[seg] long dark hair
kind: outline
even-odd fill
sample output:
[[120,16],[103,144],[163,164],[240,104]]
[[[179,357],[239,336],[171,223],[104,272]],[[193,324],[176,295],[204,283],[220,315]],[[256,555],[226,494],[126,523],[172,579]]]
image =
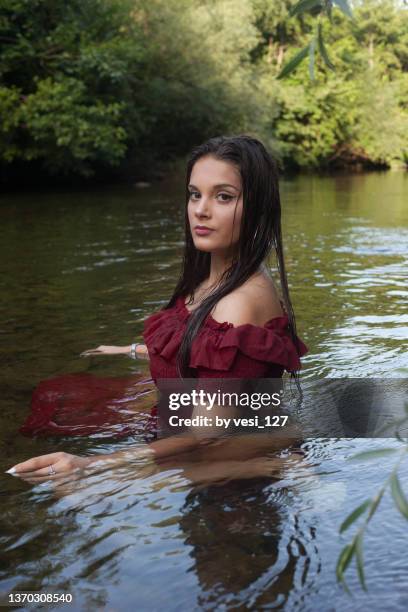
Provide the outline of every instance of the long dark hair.
[[[296,330],[295,317],[290,299],[283,254],[281,226],[281,208],[278,181],[278,172],[276,163],[260,141],[247,135],[213,137],[193,150],[187,163],[186,181],[185,234],[185,246],[180,277],[170,301],[165,308],[171,308],[179,296],[190,295],[193,300],[196,288],[210,275],[211,253],[200,251],[195,247],[190,228],[187,209],[190,195],[188,187],[193,166],[200,158],[209,155],[219,160],[230,162],[238,168],[241,176],[243,192],[243,208],[239,240],[230,267],[225,271],[215,289],[194,309],[189,317],[178,355],[177,365],[179,376],[195,378],[196,374],[195,369],[189,367],[192,342],[207,317],[220,299],[240,286],[255,273],[273,248],[275,249],[280,280],[282,296],[289,322],[289,331],[299,354]],[[298,371],[291,373],[298,384]]]

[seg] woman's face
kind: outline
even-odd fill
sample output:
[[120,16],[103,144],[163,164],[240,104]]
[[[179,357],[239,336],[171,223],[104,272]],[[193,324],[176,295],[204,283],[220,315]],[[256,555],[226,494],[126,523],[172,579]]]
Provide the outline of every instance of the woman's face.
[[241,177],[238,169],[234,164],[216,159],[210,156],[206,156],[199,159],[194,165],[191,173],[189,187],[188,216],[192,235],[195,247],[201,251],[218,253],[225,256],[231,256],[239,239],[243,202]]

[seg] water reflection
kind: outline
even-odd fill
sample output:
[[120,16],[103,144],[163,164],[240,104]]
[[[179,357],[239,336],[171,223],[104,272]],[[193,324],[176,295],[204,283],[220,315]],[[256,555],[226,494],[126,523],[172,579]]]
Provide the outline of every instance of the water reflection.
[[238,609],[250,605],[253,609],[285,603],[289,593],[298,589],[307,591],[307,586],[311,582],[307,560],[313,547],[313,533],[309,530],[308,539],[295,527],[296,534],[289,534],[281,492],[276,503],[267,482],[255,482],[247,486],[237,483],[218,489],[213,487],[203,492],[189,495],[182,509],[180,524],[186,543],[190,546],[193,563],[189,571],[195,571],[200,583],[200,595],[198,603],[205,608],[219,606]]
[[[159,609],[154,601],[152,608],[147,604],[150,596],[143,580],[158,580],[157,571],[165,567],[167,578],[175,573],[183,583],[168,581],[168,597],[174,596],[185,583],[185,601],[190,606],[193,601],[188,591],[189,575],[196,581],[197,604],[204,607],[239,606],[251,599],[259,605],[284,602],[289,594],[313,584],[313,577],[316,573],[316,548],[313,529],[298,518],[290,518],[294,486],[291,480],[289,462],[282,461],[273,478],[253,478],[249,481],[223,481],[222,486],[208,485],[202,469],[195,487],[190,485],[195,466],[154,468],[152,474],[147,474],[152,466],[134,463],[132,467],[126,466],[55,486],[38,486],[29,492],[19,494],[22,510],[30,506],[35,509],[7,525],[10,534],[3,542],[8,561],[3,584],[10,580],[17,589],[42,589],[45,579],[69,590],[79,582],[81,588],[75,588],[78,603],[112,603],[112,592],[120,587],[122,607],[126,599],[126,578],[139,575],[137,596],[141,609]],[[98,590],[97,596],[91,595],[99,585],[104,587],[107,581],[110,586]],[[209,482],[215,477],[209,469],[207,475]],[[280,483],[279,489],[273,490],[273,481]],[[63,549],[64,559],[57,562]],[[3,521],[8,522],[7,509]],[[143,548],[143,560],[139,555]]]

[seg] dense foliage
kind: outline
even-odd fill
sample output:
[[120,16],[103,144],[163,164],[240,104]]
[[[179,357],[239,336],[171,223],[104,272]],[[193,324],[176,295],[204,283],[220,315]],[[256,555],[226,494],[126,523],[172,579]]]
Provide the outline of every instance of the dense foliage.
[[184,154],[196,143],[214,134],[246,132],[257,135],[273,147],[286,167],[322,167],[353,162],[388,166],[408,161],[408,11],[395,0],[365,0],[354,3],[354,22],[335,9],[332,22],[322,21],[326,47],[336,69],[332,73],[317,59],[314,82],[310,80],[306,61],[286,79],[276,80],[284,62],[305,45],[316,27],[313,13],[290,17],[289,10],[295,3],[285,0],[123,0],[0,0],[0,156],[3,175],[15,163],[38,164],[53,174],[90,175],[116,166],[140,174],[159,161]]

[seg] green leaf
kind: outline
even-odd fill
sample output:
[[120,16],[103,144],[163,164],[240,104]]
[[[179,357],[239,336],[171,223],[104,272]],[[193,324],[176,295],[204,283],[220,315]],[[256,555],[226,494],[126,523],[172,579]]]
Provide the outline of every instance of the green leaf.
[[292,17],[299,14],[310,10],[317,6],[321,6],[321,1],[319,0],[301,0],[289,11],[289,16]]
[[297,67],[309,53],[310,44],[309,44],[299,52],[284,66],[279,74],[278,73],[277,80],[285,77],[294,71]]
[[364,460],[379,457],[385,456],[393,454],[400,452],[400,449],[396,448],[386,448],[382,449],[361,452],[354,455],[347,460]]
[[318,26],[318,45],[320,53],[326,65],[329,69],[334,70],[335,68],[329,57],[323,40],[322,29],[321,23],[319,23]]
[[309,46],[309,73],[311,81],[314,81],[315,74],[314,73],[315,58],[316,38],[313,38]]
[[391,478],[391,492],[396,505],[399,510],[404,517],[408,520],[408,502],[402,490],[397,474],[393,474]]
[[351,18],[353,18],[353,16],[352,11],[348,2],[348,0],[333,0],[333,3],[347,16]]
[[356,561],[358,574],[361,586],[364,590],[368,590],[366,588],[364,573],[363,551],[362,548],[363,536],[363,532],[359,532],[356,538]]
[[371,503],[371,500],[366,500],[353,511],[349,514],[347,518],[344,520],[339,529],[339,532],[342,533],[354,522],[364,513]]
[[352,543],[345,546],[341,552],[339,556],[336,568],[336,574],[338,582],[344,582],[344,572],[347,568],[355,552],[356,540],[354,539]]
[[380,491],[376,498],[374,500],[370,509],[368,516],[367,521],[371,520],[371,519],[375,512],[383,496],[384,492],[384,488],[380,490]]

